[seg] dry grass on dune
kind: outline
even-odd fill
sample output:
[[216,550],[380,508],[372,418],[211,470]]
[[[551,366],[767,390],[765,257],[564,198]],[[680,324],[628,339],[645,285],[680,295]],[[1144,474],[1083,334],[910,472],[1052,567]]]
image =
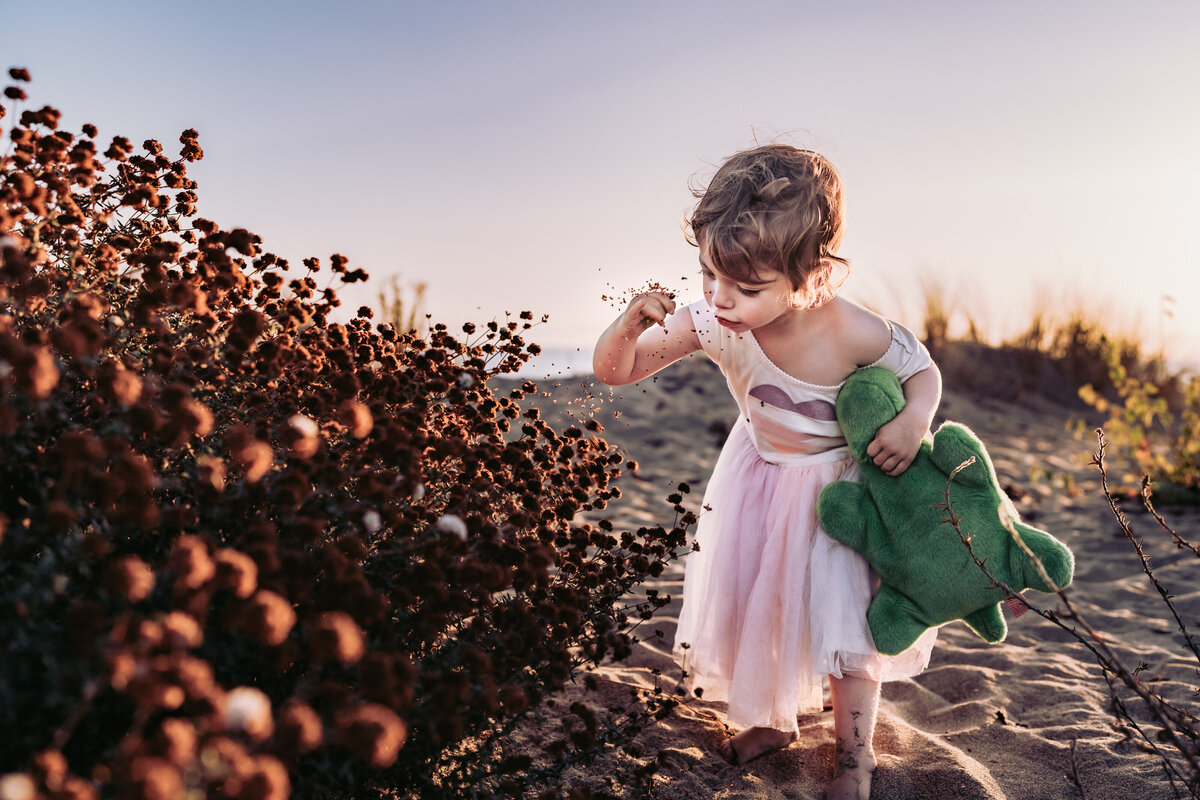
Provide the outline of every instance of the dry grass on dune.
[[[1027,324],[1013,336],[996,342],[984,333],[984,326],[966,309],[949,301],[943,291],[934,285],[925,288],[921,335],[941,368],[948,384],[972,393],[1007,400],[1021,400],[1033,394],[1071,405],[1080,403],[1079,388],[1089,384],[1102,393],[1112,388],[1108,361],[1113,357],[1140,379],[1152,381],[1170,395],[1178,395],[1179,376],[1170,374],[1163,352],[1152,353],[1141,337],[1110,322],[1103,314],[1088,310],[1082,302],[1068,303],[1058,311],[1036,306],[1029,314]],[[963,332],[953,336],[952,328]]]
[[[1052,312],[1043,307],[1034,308],[1025,327],[1008,339],[990,345],[970,315],[948,304],[939,288],[926,288],[923,334],[941,368],[947,385],[970,393],[973,397],[1029,403],[1037,399],[1058,402],[1069,408],[1076,434],[1091,439],[1091,431],[1101,424],[1112,444],[1110,455],[1115,493],[1138,500],[1144,479],[1153,485],[1161,501],[1179,504],[1200,504],[1200,375],[1186,369],[1171,369],[1165,351],[1151,351],[1146,338],[1117,325],[1109,312],[1089,312],[1077,303]],[[950,336],[950,320],[966,321],[965,335]]]

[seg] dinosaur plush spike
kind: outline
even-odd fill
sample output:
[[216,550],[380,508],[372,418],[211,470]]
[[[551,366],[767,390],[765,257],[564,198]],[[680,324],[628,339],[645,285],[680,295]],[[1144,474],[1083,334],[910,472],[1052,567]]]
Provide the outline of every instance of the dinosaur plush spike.
[[[892,656],[910,647],[925,630],[960,618],[989,643],[1002,641],[1008,631],[999,607],[1005,596],[973,562],[957,531],[944,518],[945,488],[952,472],[973,457],[975,462],[957,472],[951,484],[950,499],[975,552],[998,578],[1016,590],[1054,591],[1071,583],[1074,563],[1070,550],[1051,535],[1021,522],[1013,504],[1001,490],[991,460],[979,439],[967,427],[949,421],[940,427],[931,443],[923,442],[914,463],[899,477],[886,476],[865,453],[879,428],[897,415],[905,403],[897,377],[883,368],[862,369],[849,378],[837,397],[836,414],[847,441],[861,467],[862,483],[836,482],[823,489],[818,501],[818,516],[828,535],[862,552],[883,583],[870,606],[867,619],[878,651]],[[1041,562],[1041,570],[1028,556],[1026,548]]]

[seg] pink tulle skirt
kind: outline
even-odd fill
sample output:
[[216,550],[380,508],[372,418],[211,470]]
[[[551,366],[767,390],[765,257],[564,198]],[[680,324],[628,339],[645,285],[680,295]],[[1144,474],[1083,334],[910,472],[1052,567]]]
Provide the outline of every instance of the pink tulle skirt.
[[700,550],[687,556],[682,606],[673,651],[688,675],[685,685],[692,690],[702,689],[702,699],[727,702],[729,723],[737,727],[761,726],[796,732],[798,714],[822,709],[824,676],[857,676],[883,681],[914,676],[927,666],[937,631],[928,631],[909,650],[890,658],[876,651],[865,619],[875,579],[861,554],[829,537],[819,526],[815,504],[822,487],[835,480],[858,480],[858,465],[851,457],[796,467],[766,463],[753,447],[743,421],[730,434],[709,482],[696,534]]

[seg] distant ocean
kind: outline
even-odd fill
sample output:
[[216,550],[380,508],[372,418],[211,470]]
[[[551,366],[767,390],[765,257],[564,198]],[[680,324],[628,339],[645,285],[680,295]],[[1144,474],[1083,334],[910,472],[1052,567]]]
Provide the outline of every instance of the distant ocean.
[[539,355],[530,360],[516,375],[523,378],[539,380],[562,378],[591,373],[592,346],[583,347],[561,347],[545,346]]
[[[550,346],[544,347],[541,353],[530,361],[515,376],[535,380],[563,378],[591,373],[592,346],[590,345],[577,347],[561,346],[556,347]],[[1181,371],[1200,374],[1200,356],[1189,356],[1168,358],[1168,369],[1173,372]]]

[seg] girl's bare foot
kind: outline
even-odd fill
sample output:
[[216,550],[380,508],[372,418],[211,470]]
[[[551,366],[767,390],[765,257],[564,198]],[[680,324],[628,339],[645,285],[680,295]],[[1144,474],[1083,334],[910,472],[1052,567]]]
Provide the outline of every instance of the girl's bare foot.
[[797,738],[796,732],[782,731],[766,727],[752,727],[742,731],[719,744],[718,750],[722,756],[732,764],[743,764],[766,753],[786,747]]
[[874,759],[855,758],[843,753],[840,761],[837,773],[830,785],[825,800],[869,800],[875,765]]

